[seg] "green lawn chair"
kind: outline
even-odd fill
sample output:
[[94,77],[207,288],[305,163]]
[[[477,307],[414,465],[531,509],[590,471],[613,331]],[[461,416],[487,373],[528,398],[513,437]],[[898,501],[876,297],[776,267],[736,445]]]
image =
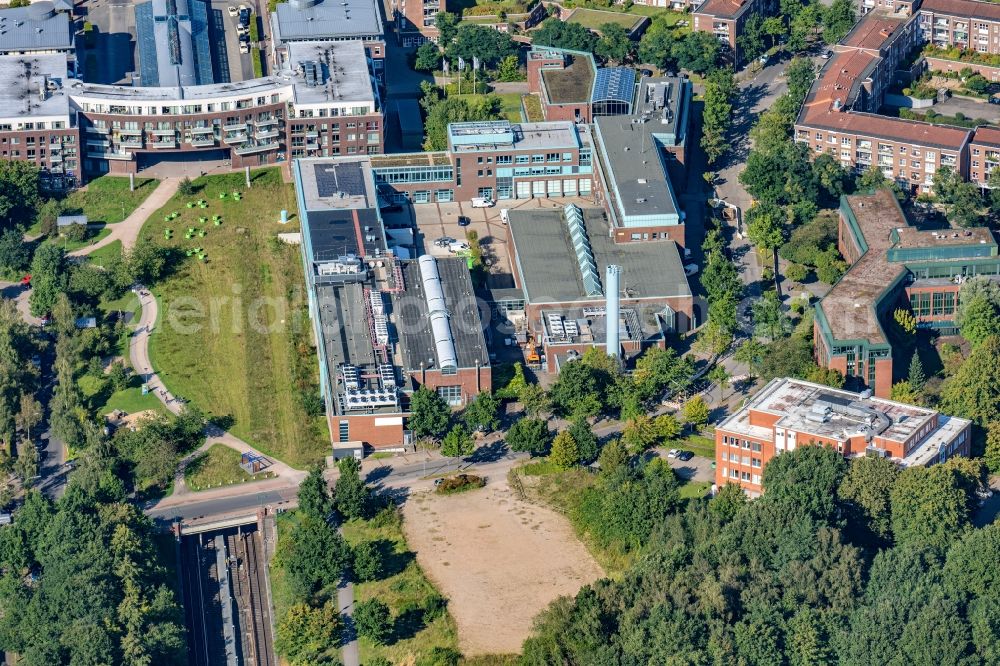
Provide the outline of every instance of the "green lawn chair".
[[198,236],[201,237],[205,237],[207,233],[206,230],[203,229],[198,231]]
[[201,223],[206,223],[208,219],[206,216],[201,216],[197,219]]
[[204,254],[199,254],[198,257],[202,262],[206,261],[206,255]]
[[191,249],[187,250],[185,254],[189,257],[193,255],[193,250],[189,250]]
[[190,202],[187,202],[186,207],[189,208],[189,209],[194,207],[195,204],[196,203],[188,201]]
[[219,219],[216,219],[213,221],[215,226],[220,226],[222,225],[222,221],[219,217]]
[[228,195],[227,194],[226,192],[220,192],[218,196],[219,199],[221,200],[226,199]]

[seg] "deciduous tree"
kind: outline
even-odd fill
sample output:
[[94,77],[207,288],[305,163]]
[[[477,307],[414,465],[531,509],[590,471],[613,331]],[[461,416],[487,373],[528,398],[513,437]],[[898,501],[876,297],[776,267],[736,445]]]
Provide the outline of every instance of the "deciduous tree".
[[440,437],[447,429],[451,413],[447,404],[437,392],[422,385],[412,394],[410,402],[410,415],[407,421],[409,428],[416,437]]

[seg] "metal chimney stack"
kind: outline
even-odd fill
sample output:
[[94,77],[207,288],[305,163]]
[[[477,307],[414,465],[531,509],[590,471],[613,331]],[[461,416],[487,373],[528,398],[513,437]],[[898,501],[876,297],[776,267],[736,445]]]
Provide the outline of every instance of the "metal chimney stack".
[[620,358],[620,279],[622,268],[616,265],[608,265],[606,273],[605,285],[606,301],[606,353],[611,357]]

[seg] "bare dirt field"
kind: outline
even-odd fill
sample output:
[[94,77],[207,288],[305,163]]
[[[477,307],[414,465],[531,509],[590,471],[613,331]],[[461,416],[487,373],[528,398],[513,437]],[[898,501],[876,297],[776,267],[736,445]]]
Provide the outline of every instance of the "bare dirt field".
[[603,576],[603,572],[576,537],[568,521],[553,511],[519,500],[509,488],[506,480],[496,480],[483,489],[450,496],[441,496],[428,492],[413,494],[406,503],[404,527],[409,547],[416,551],[418,562],[444,596],[449,599],[449,609],[457,623],[461,650],[468,656],[519,652],[523,641],[531,630],[533,618],[558,596],[575,594],[582,586]]

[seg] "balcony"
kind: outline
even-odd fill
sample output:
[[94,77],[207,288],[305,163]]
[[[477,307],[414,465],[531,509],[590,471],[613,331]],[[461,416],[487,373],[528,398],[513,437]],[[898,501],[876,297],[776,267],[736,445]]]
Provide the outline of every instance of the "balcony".
[[124,139],[118,142],[118,146],[126,148],[143,148],[143,141],[140,137],[136,139]]
[[110,141],[106,140],[98,140],[88,139],[86,142],[86,146],[89,148],[106,148],[110,146]]
[[163,140],[159,141],[150,141],[147,146],[152,149],[170,149],[177,148],[177,144],[176,140]]
[[191,134],[214,134],[214,127],[209,126],[207,127],[194,127],[189,130]]
[[156,136],[172,136],[176,135],[176,129],[172,128],[168,129],[156,129],[150,130],[150,133]]
[[305,137],[308,139],[317,139],[319,135],[317,131],[313,130],[309,130],[305,132]]
[[314,142],[308,142],[305,144],[305,148],[310,151],[315,151],[319,150],[319,144]]
[[236,147],[234,150],[238,155],[246,155],[274,150],[278,149],[280,145],[278,142],[266,142],[268,143],[254,144],[250,144]]
[[143,129],[134,128],[124,129],[126,128],[121,128],[117,130],[119,134],[124,135],[137,136],[141,136],[143,132]]
[[270,118],[262,120],[258,120],[254,123],[258,128],[275,125],[279,123],[279,120],[276,118]]
[[246,131],[228,135],[223,138],[224,143],[232,145],[245,142],[248,138]]
[[55,163],[60,163],[64,160],[61,154],[55,153],[51,153],[49,157],[50,162],[54,164]]
[[254,138],[257,140],[262,140],[274,138],[278,137],[280,133],[278,129],[273,129],[269,130],[258,130],[254,132]]
[[209,136],[207,137],[192,137],[189,142],[191,146],[198,147],[210,147],[215,145],[216,143],[214,136]]
[[90,156],[100,159],[129,161],[133,159],[134,154],[130,152],[124,152],[106,151],[104,152],[96,153]]
[[106,135],[110,132],[109,128],[105,127],[87,126],[86,130],[88,133],[102,135]]
[[247,127],[247,123],[243,122],[239,122],[235,123],[228,123],[223,126],[223,130],[227,132],[232,132],[245,131]]

